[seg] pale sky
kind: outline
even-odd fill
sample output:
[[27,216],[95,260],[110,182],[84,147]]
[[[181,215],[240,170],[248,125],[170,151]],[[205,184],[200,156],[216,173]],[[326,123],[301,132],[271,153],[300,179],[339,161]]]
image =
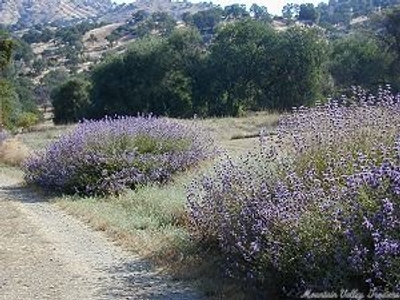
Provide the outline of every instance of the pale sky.
[[[259,5],[266,6],[269,13],[277,15],[281,15],[282,7],[287,3],[295,3],[299,4],[306,3],[312,3],[316,5],[321,2],[328,2],[328,0],[235,0],[188,0],[191,2],[208,2],[212,1],[215,4],[219,4],[223,7],[230,5],[235,3],[246,4],[248,10],[252,4],[256,3]],[[134,0],[113,0],[118,3],[123,3],[123,2],[127,3],[134,2]]]

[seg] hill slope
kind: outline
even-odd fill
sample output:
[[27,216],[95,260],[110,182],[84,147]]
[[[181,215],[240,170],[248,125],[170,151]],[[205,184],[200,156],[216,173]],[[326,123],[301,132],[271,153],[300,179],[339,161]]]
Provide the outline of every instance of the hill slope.
[[5,24],[13,24],[20,23],[26,25],[51,22],[60,20],[67,21],[77,19],[85,19],[99,16],[99,15],[109,11],[112,6],[111,0],[4,0],[0,2],[0,23]]

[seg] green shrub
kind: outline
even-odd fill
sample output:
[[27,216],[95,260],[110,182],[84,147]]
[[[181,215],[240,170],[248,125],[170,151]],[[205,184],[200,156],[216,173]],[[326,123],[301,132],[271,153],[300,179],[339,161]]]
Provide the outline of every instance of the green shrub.
[[28,129],[39,122],[39,117],[35,114],[31,112],[23,112],[18,118],[17,122],[17,126],[23,129]]

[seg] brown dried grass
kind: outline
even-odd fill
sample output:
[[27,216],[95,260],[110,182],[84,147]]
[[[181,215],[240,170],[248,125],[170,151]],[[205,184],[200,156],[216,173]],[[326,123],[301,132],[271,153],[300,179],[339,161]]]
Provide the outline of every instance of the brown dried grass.
[[14,137],[5,140],[0,143],[0,163],[13,166],[21,166],[23,162],[29,154],[29,149],[18,137]]

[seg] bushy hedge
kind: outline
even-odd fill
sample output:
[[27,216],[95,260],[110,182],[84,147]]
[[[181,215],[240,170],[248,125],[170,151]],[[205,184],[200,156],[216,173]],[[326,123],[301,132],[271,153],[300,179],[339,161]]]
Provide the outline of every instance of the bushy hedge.
[[108,118],[98,121],[85,121],[81,123],[71,132],[64,135],[58,140],[49,145],[45,151],[39,152],[28,159],[25,165],[25,177],[27,182],[36,184],[46,189],[67,193],[77,193],[87,195],[102,195],[119,193],[126,188],[133,188],[151,182],[158,182],[162,183],[168,181],[173,173],[184,170],[212,155],[213,151],[212,141],[203,134],[199,128],[189,127],[168,119],[149,116],[141,116],[137,117],[122,117],[115,119]]
[[198,179],[189,188],[188,203],[193,235],[199,242],[216,245],[226,258],[229,275],[248,280],[265,289],[277,287],[280,295],[298,297],[308,290],[316,292],[335,292],[339,294],[342,289],[357,289],[366,294],[373,290],[378,291],[400,292],[400,139],[399,135],[400,115],[400,97],[393,95],[388,91],[380,91],[376,98],[359,91],[353,99],[342,99],[312,108],[300,107],[280,121],[277,139],[262,138],[260,151],[235,161],[227,158],[215,167],[214,173]]

